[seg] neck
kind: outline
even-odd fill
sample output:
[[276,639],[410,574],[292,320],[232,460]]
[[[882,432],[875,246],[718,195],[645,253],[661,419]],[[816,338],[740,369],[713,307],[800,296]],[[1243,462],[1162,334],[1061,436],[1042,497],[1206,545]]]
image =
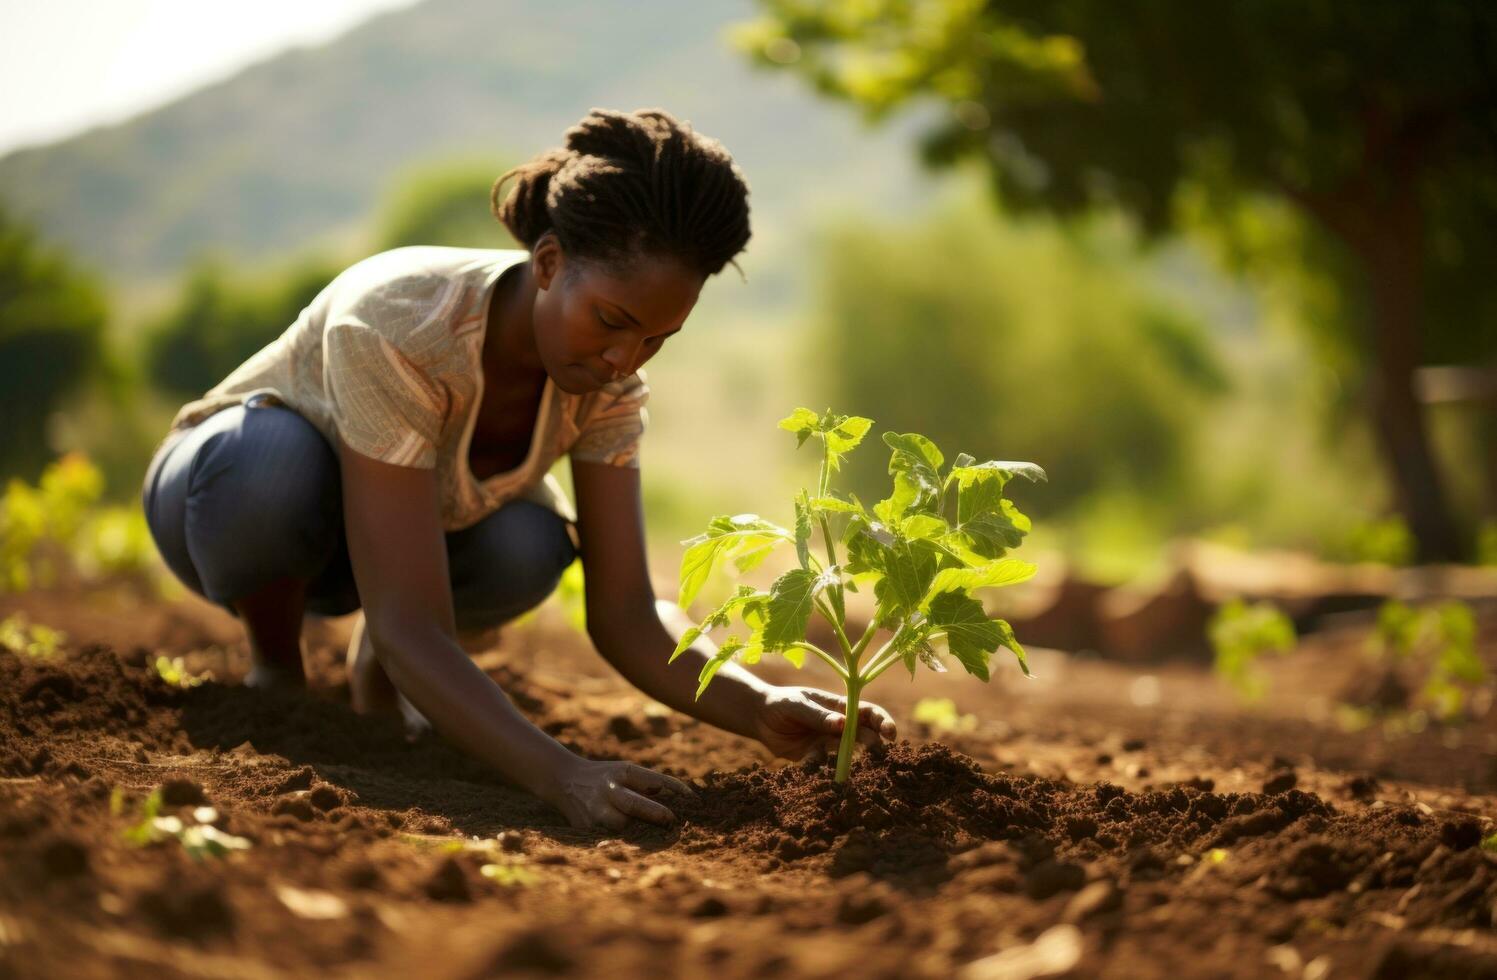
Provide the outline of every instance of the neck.
[[544,377],[545,371],[535,341],[532,312],[537,291],[530,259],[505,271],[495,285],[489,308],[483,354],[485,373],[491,376],[537,375]]

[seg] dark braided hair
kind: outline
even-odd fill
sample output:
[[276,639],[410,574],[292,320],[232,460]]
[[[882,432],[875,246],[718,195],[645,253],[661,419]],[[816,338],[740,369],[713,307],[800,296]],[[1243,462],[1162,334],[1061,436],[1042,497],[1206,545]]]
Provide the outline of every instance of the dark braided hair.
[[[641,255],[671,257],[706,278],[719,272],[742,251],[750,238],[748,186],[740,169],[719,141],[694,132],[688,122],[679,122],[663,109],[642,109],[628,113],[596,108],[565,134],[565,146],[544,151],[529,162],[508,171],[494,183],[490,209],[520,243],[530,250],[547,231],[554,232],[566,256],[625,269]],[[517,182],[501,203],[500,190],[512,176]]]

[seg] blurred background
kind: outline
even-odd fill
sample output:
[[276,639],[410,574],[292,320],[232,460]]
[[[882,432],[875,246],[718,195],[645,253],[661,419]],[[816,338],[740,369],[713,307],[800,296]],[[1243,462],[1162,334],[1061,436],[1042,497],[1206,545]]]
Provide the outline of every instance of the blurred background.
[[[1098,2],[752,3],[437,0],[262,4],[235,15],[183,2],[8,4],[0,13],[0,415],[0,476],[11,479],[10,550],[16,552],[24,497],[64,453],[93,461],[101,500],[124,505],[101,552],[147,546],[130,514],[150,452],[176,411],[281,332],[339,269],[376,251],[411,243],[513,248],[486,201],[501,171],[553,145],[588,109],[662,106],[727,145],[751,181],[754,236],[741,267],[710,282],[687,329],[651,365],[651,422],[642,459],[654,556],[668,576],[686,538],[714,514],[754,511],[788,520],[789,495],[815,468],[774,424],[798,404],[869,416],[883,429],[924,432],[948,452],[1040,462],[1051,482],[1013,490],[1036,527],[1026,547],[1101,585],[1168,577],[1180,563],[1180,543],[1336,562],[1497,564],[1497,295],[1489,286],[1497,234],[1497,34],[1491,10],[1474,2],[1366,9],[1340,0],[1221,10],[1207,26],[1187,4],[1154,4],[1125,20]],[[848,484],[876,499],[887,460],[872,446],[854,457]]]

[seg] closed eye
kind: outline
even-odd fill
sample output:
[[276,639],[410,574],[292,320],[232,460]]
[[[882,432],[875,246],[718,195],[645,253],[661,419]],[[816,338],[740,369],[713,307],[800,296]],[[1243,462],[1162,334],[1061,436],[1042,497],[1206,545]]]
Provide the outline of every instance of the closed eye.
[[609,329],[619,330],[620,329],[628,329],[624,326],[619,324],[615,324],[609,321],[599,313],[597,316],[600,322]]

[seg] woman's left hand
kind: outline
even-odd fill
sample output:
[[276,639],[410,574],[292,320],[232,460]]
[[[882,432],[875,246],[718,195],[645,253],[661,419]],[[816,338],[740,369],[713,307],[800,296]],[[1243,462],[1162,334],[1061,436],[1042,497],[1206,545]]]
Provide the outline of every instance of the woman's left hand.
[[[778,757],[798,761],[814,748],[835,755],[845,722],[846,700],[845,696],[807,687],[772,687],[753,718],[756,737]],[[885,709],[871,702],[859,701],[857,741],[865,745],[873,745],[881,739],[892,740],[898,735],[895,723]]]

